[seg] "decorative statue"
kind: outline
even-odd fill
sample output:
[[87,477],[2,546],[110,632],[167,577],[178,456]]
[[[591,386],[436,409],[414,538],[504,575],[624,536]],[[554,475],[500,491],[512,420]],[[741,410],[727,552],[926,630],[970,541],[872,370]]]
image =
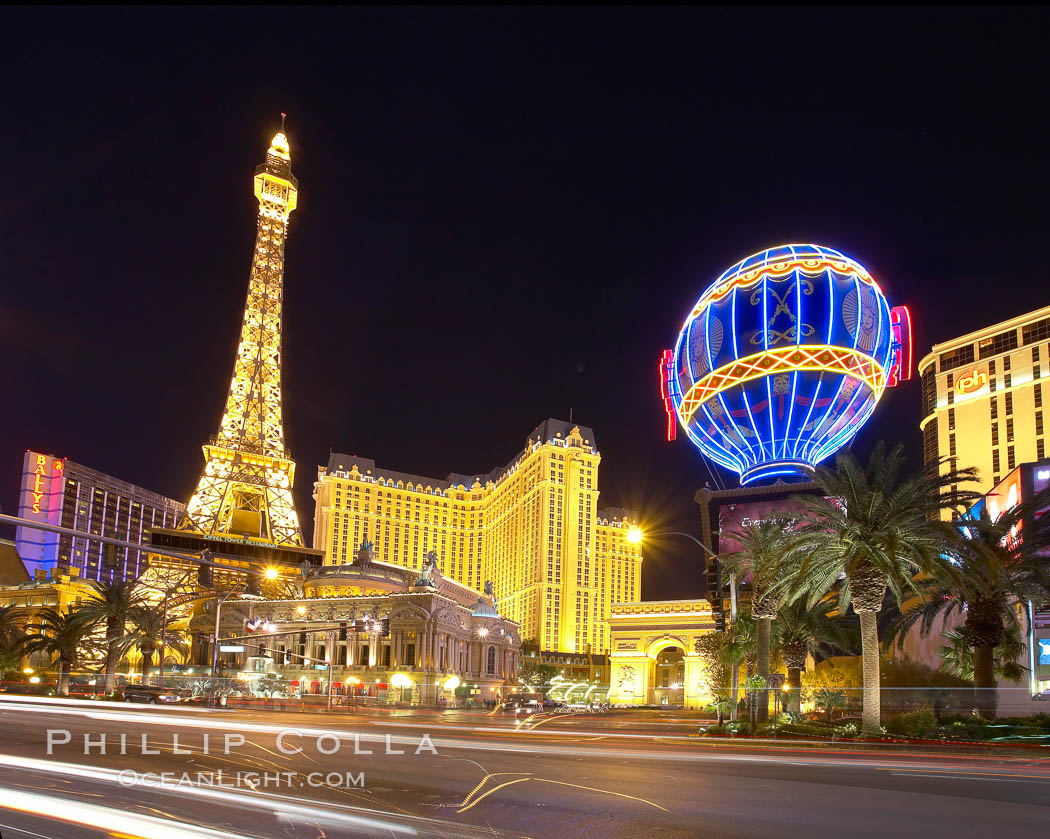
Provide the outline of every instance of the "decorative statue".
[[494,586],[492,580],[486,580],[484,586],[484,594],[490,597],[494,608],[497,608],[497,600],[494,594]]
[[358,551],[358,563],[363,570],[368,567],[372,559],[373,549],[373,544],[366,536],[362,541],[361,545]]
[[436,551],[432,550],[425,554],[426,561],[422,570],[419,576],[414,583],[415,586],[435,586],[435,574],[437,570],[438,560]]

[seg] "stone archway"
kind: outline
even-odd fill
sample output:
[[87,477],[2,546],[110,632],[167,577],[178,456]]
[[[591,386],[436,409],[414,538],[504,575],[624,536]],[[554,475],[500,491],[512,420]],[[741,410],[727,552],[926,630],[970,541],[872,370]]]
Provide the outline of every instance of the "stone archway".
[[685,705],[686,663],[686,654],[685,639],[674,636],[666,635],[652,641],[648,646],[646,652],[646,705]]

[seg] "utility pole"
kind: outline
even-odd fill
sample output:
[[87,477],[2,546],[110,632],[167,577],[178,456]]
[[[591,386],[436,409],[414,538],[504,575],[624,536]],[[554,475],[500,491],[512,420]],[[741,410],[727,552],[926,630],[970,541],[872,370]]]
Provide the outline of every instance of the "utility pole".
[[335,644],[336,634],[334,630],[327,634],[328,643],[327,646],[328,680],[327,703],[327,710],[332,711],[333,683],[333,666],[335,654]]

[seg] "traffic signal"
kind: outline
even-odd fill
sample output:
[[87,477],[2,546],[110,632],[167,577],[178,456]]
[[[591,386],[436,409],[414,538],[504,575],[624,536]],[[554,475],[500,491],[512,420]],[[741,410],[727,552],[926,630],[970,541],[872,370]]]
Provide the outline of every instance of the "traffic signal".
[[338,641],[347,641],[347,622],[343,621],[345,622],[340,622]]
[[307,633],[304,631],[299,633],[298,642],[300,646],[305,646],[306,644]]

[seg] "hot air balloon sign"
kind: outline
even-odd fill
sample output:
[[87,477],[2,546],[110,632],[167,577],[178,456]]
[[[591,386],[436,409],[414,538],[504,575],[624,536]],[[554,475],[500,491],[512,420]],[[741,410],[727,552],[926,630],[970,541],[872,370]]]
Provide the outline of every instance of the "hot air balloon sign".
[[833,248],[810,244],[792,244],[761,251],[732,266],[705,290],[685,320],[673,350],[665,350],[660,361],[661,394],[668,416],[668,439],[673,439],[678,425],[706,457],[739,474],[741,483],[801,479],[811,476],[814,466],[851,440],[871,415],[885,389],[911,377],[912,359],[910,314],[905,306],[891,308],[878,284],[863,265]]

